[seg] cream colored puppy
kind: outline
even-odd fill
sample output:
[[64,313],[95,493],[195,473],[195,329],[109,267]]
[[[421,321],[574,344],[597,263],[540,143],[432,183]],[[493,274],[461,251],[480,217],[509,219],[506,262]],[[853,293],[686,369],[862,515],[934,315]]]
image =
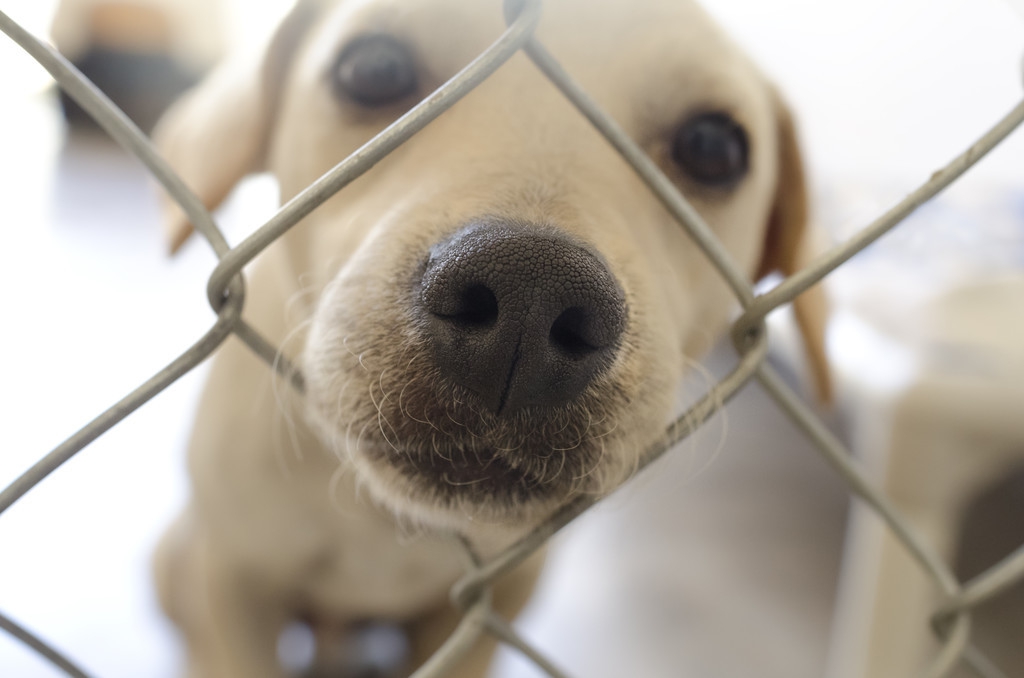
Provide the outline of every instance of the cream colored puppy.
[[[187,639],[190,675],[211,678],[279,676],[274,640],[288,620],[303,614],[343,625],[371,618],[397,621],[409,628],[415,667],[437,647],[458,620],[446,596],[463,567],[447,533],[464,533],[486,558],[575,496],[605,494],[628,477],[672,416],[675,388],[686,366],[724,332],[735,302],[720,276],[632,170],[521,53],[458,104],[287,233],[249,271],[247,318],[304,366],[306,398],[294,397],[246,347],[230,340],[217,355],[198,416],[190,452],[192,503],[163,541],[156,563],[162,602]],[[604,108],[636,139],[701,212],[734,258],[752,276],[794,268],[805,226],[804,184],[790,119],[771,86],[696,6],[686,0],[552,0],[544,6],[538,37]],[[343,0],[299,4],[278,32],[263,63],[218,74],[176,107],[157,135],[166,154],[209,206],[215,207],[244,174],[263,168],[275,173],[285,200],[298,193],[473,59],[505,28],[499,0]],[[524,603],[540,562],[537,557],[497,587],[496,607],[511,615]],[[812,355],[820,357],[820,327],[805,298],[801,317]],[[457,675],[482,676],[492,648],[482,642]],[[190,229],[176,212],[170,218],[171,238],[179,245]]]

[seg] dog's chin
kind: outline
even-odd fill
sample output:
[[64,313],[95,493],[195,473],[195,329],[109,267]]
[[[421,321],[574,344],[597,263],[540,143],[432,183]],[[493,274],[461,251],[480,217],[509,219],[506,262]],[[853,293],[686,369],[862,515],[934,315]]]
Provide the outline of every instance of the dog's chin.
[[[651,407],[613,371],[598,377],[576,400],[556,406],[529,405],[499,414],[488,409],[476,393],[456,383],[437,368],[418,334],[403,339],[400,331],[380,336],[363,331],[349,316],[327,316],[319,335],[314,324],[304,366],[307,377],[306,417],[325,445],[352,469],[356,481],[375,500],[400,518],[429,527],[460,529],[469,521],[513,528],[535,524],[578,495],[603,495],[627,477],[635,468],[649,425]],[[368,336],[367,349],[337,340],[340,327],[346,336]],[[408,327],[408,323],[380,323],[385,327]]]
[[[433,449],[429,452],[409,451],[386,441],[368,440],[364,438],[353,454],[357,472],[376,499],[394,512],[428,526],[443,529],[458,529],[467,521],[477,524],[489,524],[515,530],[534,525],[580,492],[584,484],[569,471],[538,473],[536,465],[519,463],[520,451],[513,455],[495,450],[451,446],[446,449]],[[564,465],[564,461],[552,458],[552,462]]]

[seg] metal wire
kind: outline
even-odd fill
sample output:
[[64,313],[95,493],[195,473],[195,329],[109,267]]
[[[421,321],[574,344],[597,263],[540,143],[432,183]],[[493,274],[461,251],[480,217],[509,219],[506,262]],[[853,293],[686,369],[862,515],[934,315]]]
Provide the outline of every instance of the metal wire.
[[[183,210],[220,259],[208,280],[207,297],[218,317],[211,329],[174,361],[38,461],[0,493],[0,514],[66,461],[209,356],[232,332],[302,392],[302,374],[240,316],[246,298],[242,268],[295,224],[422,129],[489,76],[521,49],[631,166],[715,266],[745,311],[733,326],[733,337],[742,337],[735,368],[665,430],[664,436],[641,455],[643,469],[704,423],[751,379],[757,378],[779,406],[799,426],[854,493],[878,515],[921,568],[941,588],[947,599],[933,617],[933,626],[943,645],[923,676],[941,678],[962,661],[983,678],[1003,678],[1003,673],[970,643],[970,611],[1024,580],[1024,547],[964,586],[959,583],[943,559],[924,541],[895,506],[870,481],[841,443],[765,362],[768,343],[764,320],[768,313],[788,303],[894,227],[953,182],[1023,123],[1024,102],[1020,103],[979,140],[910,195],[842,245],[831,250],[766,293],[755,297],[751,285],[697,212],[635,142],[587,94],[533,35],[541,14],[542,0],[505,0],[508,28],[490,47],[453,78],[282,207],[271,219],[235,247],[230,246],[207,210],[128,118],[61,56],[0,12],[0,29],[52,74],[60,86],[123,147],[140,159]],[[480,562],[464,541],[468,571],[452,589],[452,600],[465,611],[460,624],[439,650],[414,674],[414,678],[442,678],[459,662],[485,632],[516,649],[552,678],[566,677],[491,609],[490,588],[495,579],[524,561],[556,533],[599,500],[584,495],[569,502],[529,534],[487,562]],[[47,644],[0,613],[0,626],[68,675],[77,678],[87,675]]]
[[754,298],[751,285],[702,218],[644,151],[625,133],[614,119],[607,115],[571,77],[539,42],[532,40],[525,47],[526,52],[538,67],[597,129],[634,169],[680,224],[694,240],[728,283],[744,308],[748,307]]
[[791,301],[900,223],[918,208],[950,185],[1018,128],[1024,120],[1024,101],[1022,101],[993,126],[989,131],[945,167],[934,173],[928,181],[849,240],[822,255],[805,268],[789,277],[773,289],[754,300],[743,317],[736,324],[740,328],[761,322],[773,310]]
[[516,633],[510,624],[504,618],[492,613],[485,620],[487,629],[496,637],[518,650],[538,667],[552,678],[568,678],[567,674],[564,673],[542,654]]
[[1002,561],[966,584],[937,611],[935,619],[938,622],[957,612],[975,607],[1003,593],[1010,588],[1024,580],[1024,544]]
[[491,613],[489,592],[485,592],[465,612],[459,624],[442,646],[420,667],[409,678],[429,678],[446,675],[453,670],[472,648],[485,631],[488,617]]
[[1,613],[0,614],[0,628],[33,650],[72,678],[89,678],[89,676],[66,657],[40,638]]

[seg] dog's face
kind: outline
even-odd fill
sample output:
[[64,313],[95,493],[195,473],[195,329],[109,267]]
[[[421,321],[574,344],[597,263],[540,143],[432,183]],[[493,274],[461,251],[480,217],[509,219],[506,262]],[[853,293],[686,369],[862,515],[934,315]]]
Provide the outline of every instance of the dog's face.
[[[362,177],[333,197],[277,243],[315,293],[303,360],[309,417],[325,441],[353,464],[374,495],[394,510],[432,525],[457,527],[467,520],[529,526],[574,495],[606,493],[629,475],[672,416],[676,385],[686,366],[722,335],[735,302],[719,274],[626,163],[522,53],[516,55],[484,83]],[[803,185],[789,121],[770,86],[697,7],[682,0],[552,0],[544,6],[538,37],[562,64],[650,155],[704,217],[736,262],[753,276],[776,267],[791,268],[803,226]],[[252,77],[258,120],[244,123],[242,147],[222,152],[227,170],[202,170],[217,181],[192,180],[211,204],[261,155],[278,179],[285,199],[297,194],[476,57],[504,28],[500,2],[445,0],[344,0],[313,11],[303,3],[283,26],[259,79]],[[195,107],[202,90],[164,127],[171,146]],[[224,102],[235,116],[240,105]]]

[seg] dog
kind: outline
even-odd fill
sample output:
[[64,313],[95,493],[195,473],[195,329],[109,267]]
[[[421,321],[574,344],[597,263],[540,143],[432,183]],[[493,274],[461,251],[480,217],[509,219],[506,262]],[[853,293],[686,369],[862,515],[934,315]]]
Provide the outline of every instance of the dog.
[[[298,398],[243,344],[230,338],[214,359],[189,448],[192,501],[162,540],[155,558],[159,599],[186,639],[190,677],[281,677],[275,641],[287,622],[303,614],[344,629],[369,618],[394,621],[408,630],[411,668],[418,666],[443,642],[459,619],[446,594],[465,566],[448,534],[462,534],[483,558],[492,556],[576,496],[603,496],[627,479],[672,418],[680,375],[724,333],[736,303],[722,277],[629,166],[521,52],[449,110],[281,237],[249,268],[246,318],[303,368],[307,393]],[[776,270],[791,274],[804,258],[807,207],[804,175],[791,116],[774,88],[698,7],[687,0],[552,0],[544,5],[537,37],[643,148],[700,212],[736,263],[754,280]],[[500,2],[453,0],[302,0],[282,23],[260,63],[225,66],[174,107],[156,132],[159,148],[212,210],[247,173],[266,169],[277,178],[283,199],[293,197],[482,52],[505,29]],[[537,554],[494,586],[494,608],[510,617],[525,603],[542,562]],[[795,302],[806,346],[819,374],[824,374],[820,291],[812,289]],[[483,639],[452,676],[482,677],[495,643]],[[174,248],[186,241],[192,226],[171,206],[165,221]]]

